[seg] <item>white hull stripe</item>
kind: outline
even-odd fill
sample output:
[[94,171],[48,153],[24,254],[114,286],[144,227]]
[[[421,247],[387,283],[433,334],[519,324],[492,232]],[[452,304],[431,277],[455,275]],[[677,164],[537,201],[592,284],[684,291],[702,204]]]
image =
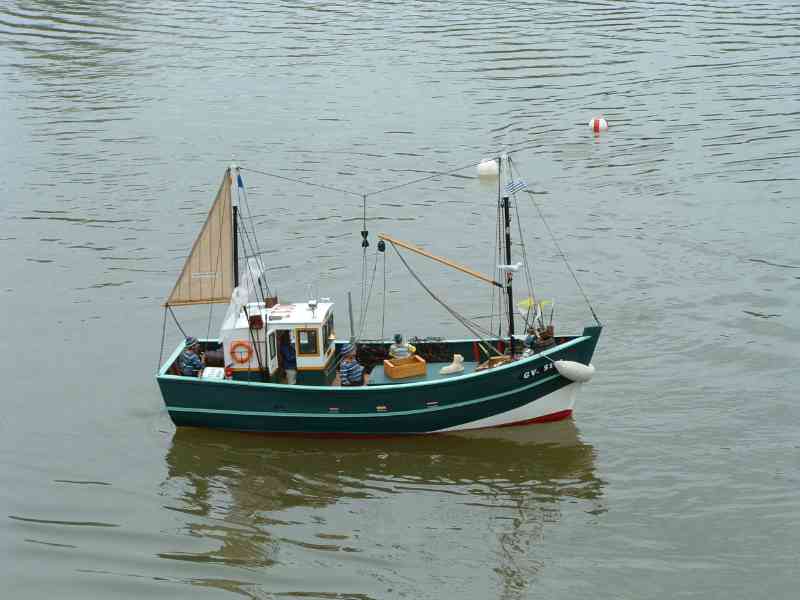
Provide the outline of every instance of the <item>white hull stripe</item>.
[[508,411],[459,425],[437,430],[437,432],[455,431],[469,429],[494,427],[523,422],[573,409],[577,391],[581,384],[573,383],[530,402],[524,405]]

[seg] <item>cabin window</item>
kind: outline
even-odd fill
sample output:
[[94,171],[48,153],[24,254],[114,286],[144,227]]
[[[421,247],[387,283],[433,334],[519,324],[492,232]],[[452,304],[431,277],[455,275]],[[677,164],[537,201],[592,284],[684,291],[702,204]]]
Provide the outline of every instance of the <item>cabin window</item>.
[[319,356],[318,329],[296,329],[297,339],[298,355],[310,355]]
[[269,354],[270,360],[275,357],[276,357],[277,353],[276,340],[276,335],[274,331],[270,332],[268,337],[269,343]]
[[323,340],[323,353],[327,353],[328,350],[332,343],[332,338],[335,334],[334,329],[334,320],[333,313],[331,313],[325,322],[323,326],[322,334]]

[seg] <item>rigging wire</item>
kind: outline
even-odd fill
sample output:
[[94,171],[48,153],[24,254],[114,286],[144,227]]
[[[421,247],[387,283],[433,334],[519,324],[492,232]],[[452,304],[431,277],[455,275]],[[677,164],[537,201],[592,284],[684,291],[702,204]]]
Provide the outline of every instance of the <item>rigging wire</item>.
[[[520,241],[520,245],[522,250],[523,263],[525,267],[526,282],[528,289],[528,295],[532,302],[536,303],[536,296],[534,292],[534,281],[530,267],[530,262],[528,259],[527,250],[522,229],[522,224],[519,213],[519,203],[516,202],[517,196],[516,191],[512,194],[515,201],[514,206]],[[520,177],[519,171],[515,169],[511,157],[508,157],[509,170],[513,181],[513,174],[515,170]],[[525,330],[527,330],[532,307],[529,307],[525,317]]]
[[[490,268],[490,272],[495,272],[497,265],[501,264],[501,246],[502,242],[501,217],[501,212],[500,203],[497,201],[496,210],[496,217],[495,240],[493,262]],[[494,332],[495,302],[497,301],[497,313],[498,318],[497,331],[497,336],[501,338],[502,322],[502,290],[498,287],[494,287],[490,290],[492,295],[491,302],[491,310],[490,331]]]
[[403,183],[398,184],[366,193],[364,196],[372,196],[395,190],[440,177],[450,175],[475,166],[475,161],[468,164],[444,171],[438,171],[426,176]]
[[[245,258],[256,256],[258,257],[259,267],[263,267],[261,260],[262,253],[260,247],[255,227],[255,223],[249,203],[248,195],[240,174],[237,174],[237,198],[240,199],[239,204],[244,206],[247,212],[247,219],[249,220],[252,230],[252,241],[249,232],[246,226],[242,222],[241,229],[245,242],[249,245],[251,252],[249,257],[245,252]],[[264,277],[263,271],[257,281],[253,281],[253,289],[261,291],[263,297],[271,295],[269,284]],[[252,282],[252,275],[250,271],[248,262],[247,274],[250,275]],[[262,283],[266,288],[266,292],[262,287]],[[241,180],[241,186],[238,184]],[[244,202],[241,201],[242,197]]]
[[383,282],[382,305],[381,330],[381,341],[385,340],[385,327],[386,305],[386,267],[387,261],[386,256],[387,252],[382,252],[383,258]]
[[165,342],[166,321],[167,315],[167,310],[165,306],[163,317],[162,325],[161,344],[160,349],[159,360],[157,366],[157,372],[161,367],[163,359],[164,346]]
[[363,193],[353,191],[324,184],[320,184],[276,174],[247,167],[240,167],[240,169],[275,178],[291,182],[319,188],[359,197],[364,197]]
[[534,196],[534,192],[530,190],[525,190],[529,197],[545,227],[559,255],[562,259],[576,284],[586,303],[594,319],[598,325],[602,325],[594,309],[590,300],[584,290],[578,278],[568,260],[565,254],[561,248],[541,209]]
[[365,313],[366,309],[365,304],[366,298],[367,260],[366,254],[369,244],[368,239],[368,231],[366,228],[366,195],[362,195],[362,206],[363,210],[361,235],[362,237],[362,261],[361,284],[360,308],[359,323],[359,337],[366,317]]
[[345,194],[359,197],[365,200],[368,197],[392,191],[444,176],[452,175],[458,172],[476,166],[474,161],[468,164],[449,169],[442,171],[436,171],[426,176],[364,193],[351,190],[330,185],[307,181],[253,168],[239,166],[240,170],[247,171],[291,182]]
[[[455,173],[474,166],[474,161],[454,168],[436,172],[413,180],[364,193],[325,184],[311,182],[249,167],[239,167],[243,170],[291,182],[362,198],[362,245],[363,249],[362,260],[361,311],[358,338],[360,338],[366,322],[366,315],[369,305],[377,267],[377,255],[368,291],[366,290],[368,269],[367,265],[366,250],[368,243],[366,237],[366,203],[367,197],[399,189]],[[591,311],[596,323],[600,323],[590,301],[557,241],[531,191],[526,190],[558,251],[564,261]],[[427,287],[410,267],[393,243],[392,245],[402,262],[423,288],[453,316],[473,333],[478,335],[472,328],[477,327],[445,304]],[[519,217],[518,203],[514,203],[519,230],[529,292],[533,295],[533,277],[531,273]],[[500,206],[498,201],[497,226],[497,253],[498,264],[502,263],[502,248],[503,242]],[[498,293],[498,301],[502,307],[501,290],[492,291],[490,333],[492,335],[494,317],[495,293]],[[527,140],[517,145],[506,149],[504,153],[516,152],[535,147],[529,143],[533,140]],[[382,338],[385,332],[385,305],[386,271],[384,254],[384,267],[383,271],[384,287],[383,310],[381,329]],[[255,249],[254,253],[260,257],[261,253],[254,229],[255,246],[251,240],[245,227],[244,229],[245,241]],[[252,223],[252,216],[246,194],[244,191],[244,204]],[[498,198],[502,197],[502,178],[498,172]],[[501,311],[498,323],[500,337],[502,328],[503,312]],[[513,176],[511,159],[508,159],[509,175]],[[209,316],[209,332],[210,332],[211,310]],[[509,323],[514,314],[508,314]],[[499,151],[495,156],[501,157]]]
[[371,279],[367,296],[366,297],[366,303],[359,319],[359,327],[356,336],[356,341],[361,339],[365,328],[369,306],[371,298],[377,267],[378,257],[376,251],[375,261],[373,267]]
[[[502,189],[503,173],[503,156],[496,159],[498,164],[497,187],[498,223],[498,266],[504,264],[506,255],[506,232],[507,224],[505,218],[505,212],[502,207],[503,197]],[[508,278],[512,276],[510,272],[505,274],[505,284],[502,290],[498,288],[498,310],[499,316],[498,337],[502,337],[503,322],[503,317],[506,312],[503,307],[504,303],[503,293],[508,293]],[[506,331],[510,331],[513,315],[510,311],[514,308],[512,306],[507,315],[507,326]],[[508,253],[509,257],[511,251],[509,247]],[[510,341],[513,346],[513,340]]]
[[494,346],[485,339],[485,330],[474,323],[470,322],[467,318],[460,314],[438,297],[422,280],[418,275],[410,266],[394,244],[392,243],[393,248],[404,265],[412,276],[428,294],[448,312],[452,316],[473,334],[477,337],[498,355],[503,355]]
[[188,337],[186,333],[181,326],[170,305],[167,305],[167,309],[168,309],[176,325],[181,333],[184,337],[184,338]]
[[[225,227],[223,226],[225,222],[225,215],[223,215],[219,230],[217,252],[215,268],[215,272],[220,273],[220,263],[222,256],[223,234]],[[206,339],[210,339],[210,333],[213,316],[214,302],[209,302],[209,311],[207,327]],[[216,293],[216,277],[212,287],[212,296]],[[226,177],[230,177],[232,173],[230,166],[226,171]],[[223,285],[221,281],[219,285]]]
[[[262,286],[263,272],[255,281],[249,265],[249,260],[246,263],[246,276],[252,283],[253,289],[257,292],[261,292],[262,296],[271,295],[269,286],[267,281],[263,279],[263,283],[266,287],[266,295]],[[260,256],[260,250],[258,254],[252,253],[254,249],[253,245],[249,237],[247,229],[242,225],[239,229],[244,239],[243,243],[247,245],[251,251],[250,257],[245,252],[245,258],[257,256],[258,258],[259,267],[263,267]]]

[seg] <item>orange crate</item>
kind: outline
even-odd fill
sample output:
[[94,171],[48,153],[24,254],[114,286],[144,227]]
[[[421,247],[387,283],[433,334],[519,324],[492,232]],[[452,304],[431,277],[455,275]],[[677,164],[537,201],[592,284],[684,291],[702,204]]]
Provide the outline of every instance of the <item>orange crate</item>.
[[384,360],[384,372],[386,376],[392,379],[398,379],[422,376],[426,375],[427,371],[425,360],[417,355],[414,355],[410,357],[401,359],[388,359]]

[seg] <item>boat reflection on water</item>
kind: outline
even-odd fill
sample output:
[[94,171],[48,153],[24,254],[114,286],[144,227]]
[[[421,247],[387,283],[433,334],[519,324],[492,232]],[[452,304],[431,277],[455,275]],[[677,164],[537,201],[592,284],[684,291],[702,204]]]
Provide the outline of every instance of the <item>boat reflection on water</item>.
[[[529,560],[532,545],[538,544],[544,526],[562,521],[562,499],[576,504],[583,513],[604,512],[603,483],[594,473],[594,448],[580,440],[573,420],[523,427],[484,430],[448,435],[351,440],[278,437],[179,427],[167,455],[168,477],[164,484],[165,495],[171,498],[168,507],[185,515],[184,533],[205,548],[199,552],[160,553],[161,558],[253,568],[322,560],[325,551],[354,552],[380,563],[386,537],[412,548],[421,535],[413,529],[452,531],[477,525],[495,537],[475,552],[490,552],[491,570],[505,591],[521,591],[543,563]],[[195,583],[242,592],[242,581],[204,580]],[[468,549],[447,549],[453,556],[440,556],[445,563]],[[386,504],[391,523],[380,514]]]

